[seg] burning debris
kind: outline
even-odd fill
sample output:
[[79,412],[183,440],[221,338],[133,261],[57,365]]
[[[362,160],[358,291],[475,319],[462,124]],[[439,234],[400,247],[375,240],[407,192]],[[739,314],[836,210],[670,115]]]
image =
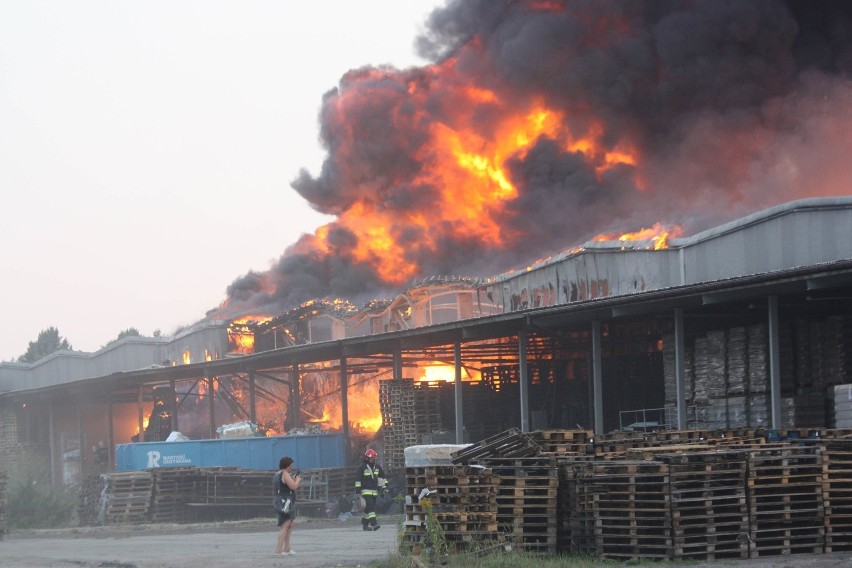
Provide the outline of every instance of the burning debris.
[[641,227],[678,227],[691,233],[774,204],[806,197],[848,194],[852,102],[850,28],[852,9],[844,2],[764,1],[675,2],[658,3],[454,0],[432,13],[417,48],[434,63],[418,68],[366,67],[350,71],[325,95],[320,115],[321,137],[329,152],[318,176],[303,171],[291,185],[316,208],[337,218],[289,247],[269,272],[251,272],[233,282],[215,316],[228,318],[252,312],[281,313],[314,298],[347,297],[356,302],[386,294],[425,274],[455,272],[489,275],[565,249],[566,243],[586,241],[603,230],[616,236],[635,232]]

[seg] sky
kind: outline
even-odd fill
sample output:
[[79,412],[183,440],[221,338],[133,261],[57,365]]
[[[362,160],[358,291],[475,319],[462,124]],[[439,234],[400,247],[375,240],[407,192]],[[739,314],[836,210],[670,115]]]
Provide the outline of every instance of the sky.
[[3,0],[0,4],[0,357],[0,362],[17,360],[41,331],[53,326],[78,351],[95,352],[130,327],[150,336],[158,329],[164,336],[198,321],[225,299],[227,285],[250,270],[267,271],[289,245],[331,219],[315,211],[289,185],[302,167],[315,173],[325,156],[318,140],[318,112],[324,95],[346,71],[366,65],[390,64],[401,69],[426,63],[416,56],[412,43],[438,0],[334,0],[288,1],[147,0],[143,2]]

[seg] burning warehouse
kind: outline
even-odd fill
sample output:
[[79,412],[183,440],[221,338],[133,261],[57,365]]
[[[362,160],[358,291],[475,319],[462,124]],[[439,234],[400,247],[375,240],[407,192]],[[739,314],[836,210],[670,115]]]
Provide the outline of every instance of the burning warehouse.
[[852,232],[852,204],[847,197],[802,200],[769,209],[689,237],[670,238],[664,247],[653,241],[592,241],[516,271],[483,280],[436,278],[414,285],[393,300],[370,302],[360,311],[347,302],[311,302],[276,318],[250,323],[206,322],[174,338],[127,338],[95,354],[59,353],[35,364],[0,365],[10,453],[24,445],[53,447],[56,454],[93,468],[92,442],[119,443],[160,440],[176,429],[193,439],[217,438],[225,425],[245,420],[257,426],[257,433],[271,436],[291,432],[341,432],[352,444],[380,443],[390,466],[401,466],[403,448],[424,442],[477,441],[513,426],[528,429],[581,427],[606,432],[645,422],[661,428],[706,428],[835,427],[841,418],[832,396],[849,382],[852,303],[849,236]]
[[[629,429],[836,428],[850,412],[836,395],[852,382],[849,359],[852,346],[852,204],[848,196],[852,96],[846,10],[838,3],[820,3],[815,17],[806,2],[676,2],[664,4],[454,1],[432,15],[420,47],[435,63],[418,69],[363,68],[351,71],[324,98],[320,121],[328,156],[319,175],[303,172],[292,186],[317,209],[336,218],[288,248],[271,270],[239,276],[227,289],[227,300],[194,326],[169,338],[126,338],[95,353],[57,353],[33,364],[0,364],[0,457],[11,460],[23,447],[48,455],[56,483],[118,466],[117,445],[158,440],[177,431],[193,440],[218,438],[231,423],[248,422],[258,434],[331,433],[342,438],[341,453],[370,444],[380,447],[388,467],[401,467],[404,447],[435,441],[477,442],[505,429],[582,428],[599,434]],[[106,463],[98,462],[100,441],[108,448]]]

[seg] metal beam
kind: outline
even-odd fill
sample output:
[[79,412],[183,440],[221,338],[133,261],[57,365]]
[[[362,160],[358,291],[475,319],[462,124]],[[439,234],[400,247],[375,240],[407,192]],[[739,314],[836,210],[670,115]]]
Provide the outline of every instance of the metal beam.
[[675,343],[674,347],[675,353],[675,372],[677,407],[677,428],[685,431],[687,423],[684,377],[684,355],[685,351],[684,324],[683,310],[680,307],[674,310]]
[[349,449],[351,441],[351,432],[349,424],[348,409],[348,378],[347,361],[345,357],[341,357],[339,370],[340,374],[341,402],[341,413],[342,429],[344,437],[344,447]]
[[594,430],[595,434],[604,434],[603,416],[602,385],[602,380],[601,337],[601,322],[595,319],[592,323],[592,364],[593,386],[594,414]]
[[207,379],[209,402],[209,438],[214,440],[216,432],[215,404],[214,395],[214,377],[210,374]]
[[255,376],[254,371],[249,371],[248,375],[249,391],[249,408],[250,420],[254,425],[257,421],[256,412],[256,393]]
[[528,390],[529,388],[527,356],[527,345],[528,333],[525,329],[518,333],[518,344],[519,380],[520,426],[521,432],[528,432],[530,427],[529,424],[529,395]]
[[781,393],[780,380],[780,345],[778,296],[769,296],[767,300],[768,302],[768,325],[770,386],[771,410],[772,414],[771,419],[772,429],[780,429],[782,425]]
[[455,436],[456,444],[464,444],[464,438],[463,398],[461,344],[457,342],[454,345],[454,362],[455,372],[454,395],[455,427]]

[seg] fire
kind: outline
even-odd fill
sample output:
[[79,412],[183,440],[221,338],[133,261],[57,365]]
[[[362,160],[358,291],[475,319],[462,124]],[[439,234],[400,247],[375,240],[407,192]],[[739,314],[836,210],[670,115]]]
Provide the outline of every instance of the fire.
[[[421,382],[435,382],[439,381],[448,382],[455,382],[455,366],[439,362],[435,362],[429,365],[418,368],[419,377],[415,379]],[[481,379],[479,371],[469,369],[468,367],[462,367],[462,381],[477,381]]]
[[249,323],[261,323],[273,320],[272,316],[262,315],[245,315],[233,320],[232,320],[228,327],[228,339],[230,352],[235,353],[253,353],[254,349],[254,334],[249,327]]
[[[357,146],[359,125],[349,123],[349,113],[356,115],[372,105],[368,97],[374,90],[383,95],[380,84],[400,82],[399,74],[391,70],[368,69],[351,72],[329,108],[329,116],[342,128],[340,146],[336,148],[343,180],[351,179],[351,201],[332,223],[317,230],[313,236],[302,240],[295,250],[304,254],[344,257],[371,266],[378,278],[386,284],[401,285],[421,274],[420,257],[429,257],[446,245],[446,238],[493,248],[509,248],[524,236],[506,222],[512,203],[520,195],[508,165],[511,160],[523,160],[536,143],[544,139],[552,141],[569,152],[582,154],[600,176],[613,167],[637,163],[637,153],[626,141],[605,145],[603,125],[590,120],[583,131],[574,132],[568,127],[565,112],[552,108],[542,99],[523,102],[503,99],[497,91],[470,82],[451,57],[404,81],[405,107],[388,110],[394,128],[391,137],[418,131],[424,139],[411,154],[417,170],[408,178],[396,179],[392,170],[381,173],[386,179],[364,179],[358,162],[365,159]],[[425,112],[436,82],[454,92],[452,107],[438,118]],[[402,186],[405,196],[418,194],[423,201],[414,207],[396,206],[392,194],[386,200],[381,192]],[[490,122],[485,125],[479,115],[488,114]]]
[[601,234],[594,237],[592,241],[611,241],[616,240],[625,242],[630,241],[652,241],[654,250],[659,250],[664,248],[668,248],[668,238],[676,238],[682,236],[683,230],[680,226],[676,225],[668,228],[660,223],[655,223],[651,228],[643,228],[635,232],[625,233],[618,236],[610,234]]

